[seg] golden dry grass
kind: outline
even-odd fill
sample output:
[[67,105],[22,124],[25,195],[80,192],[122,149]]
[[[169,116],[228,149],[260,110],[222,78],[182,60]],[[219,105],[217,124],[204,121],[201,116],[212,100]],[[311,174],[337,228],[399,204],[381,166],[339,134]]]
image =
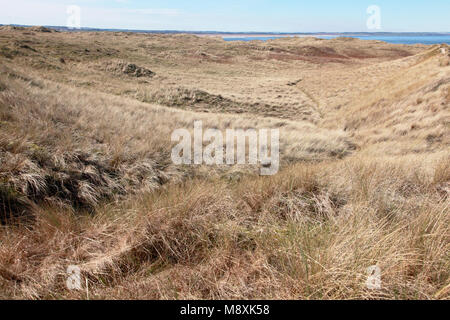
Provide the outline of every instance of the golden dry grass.
[[[450,235],[449,194],[450,190],[449,115],[450,69],[438,47],[393,45],[355,40],[282,39],[268,42],[226,43],[220,39],[181,35],[145,35],[122,33],[56,33],[38,29],[2,28],[0,32],[0,192],[1,196],[0,263],[0,298],[14,299],[449,299]],[[205,128],[280,128],[282,169],[272,177],[258,177],[254,166],[174,166],[170,159],[172,130],[192,127],[195,120],[202,120]],[[65,287],[67,265],[79,265],[83,276],[83,291],[70,291]],[[366,289],[366,268],[375,265],[382,269],[382,290]]]

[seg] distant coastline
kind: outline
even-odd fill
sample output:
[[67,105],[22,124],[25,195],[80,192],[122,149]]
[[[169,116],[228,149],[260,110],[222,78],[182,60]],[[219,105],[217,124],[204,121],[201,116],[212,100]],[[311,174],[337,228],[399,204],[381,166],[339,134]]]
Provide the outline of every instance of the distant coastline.
[[[407,44],[411,45],[420,44],[426,45],[441,44],[450,44],[450,32],[441,33],[437,32],[406,32],[402,33],[396,32],[326,32],[304,33],[258,32],[232,32],[210,31],[195,31],[173,30],[141,30],[119,29],[108,29],[90,28],[72,29],[61,26],[42,26],[48,29],[58,32],[117,32],[143,34],[187,34],[201,37],[220,38],[226,41],[265,41],[274,40],[282,38],[299,37],[299,38],[312,37],[323,39],[332,39],[341,37],[356,38],[363,40],[370,40],[381,41],[394,44]],[[26,27],[32,27],[34,26],[16,25],[8,25],[21,28]]]
[[[54,30],[65,32],[83,31],[86,32],[124,32],[139,33],[162,34],[189,34],[203,36],[232,36],[237,38],[240,37],[281,37],[304,36],[345,36],[349,37],[356,36],[450,36],[450,32],[237,32],[215,31],[197,31],[175,30],[149,30],[127,29],[90,28],[88,27],[84,27],[80,29],[73,29],[63,26],[50,26],[44,25],[44,27]],[[31,27],[34,25],[1,24],[0,26]]]

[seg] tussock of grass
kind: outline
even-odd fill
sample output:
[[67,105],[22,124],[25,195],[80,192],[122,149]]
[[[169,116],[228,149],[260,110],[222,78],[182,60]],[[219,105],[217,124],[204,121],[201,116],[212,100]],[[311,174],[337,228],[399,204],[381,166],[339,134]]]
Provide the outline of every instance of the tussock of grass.
[[94,66],[100,69],[112,73],[116,75],[126,75],[138,78],[142,77],[146,77],[150,78],[155,75],[153,72],[147,69],[125,61],[110,61]]
[[[278,176],[258,179],[246,178],[236,184],[215,180],[207,182],[200,180],[166,188],[150,195],[133,199],[114,215],[108,206],[99,210],[95,218],[73,218],[65,213],[50,210],[44,215],[39,215],[33,231],[20,243],[20,250],[12,254],[10,246],[23,231],[13,231],[3,238],[2,265],[8,265],[8,270],[23,278],[33,274],[33,281],[25,281],[21,290],[22,297],[35,298],[55,297],[84,298],[84,293],[68,292],[58,279],[66,260],[79,265],[90,282],[91,297],[228,299],[233,298],[342,299],[355,298],[378,298],[401,299],[411,297],[427,299],[449,297],[439,291],[448,284],[449,217],[448,213],[448,194],[443,195],[439,188],[441,182],[435,178],[448,158],[438,157],[433,162],[433,171],[423,170],[419,161],[412,161],[406,172],[402,161],[351,159],[339,163],[296,165],[285,170]],[[366,268],[376,264],[383,270],[383,290],[371,292],[365,288]],[[25,255],[25,245],[44,254],[45,259],[24,257],[8,264],[8,256]]]

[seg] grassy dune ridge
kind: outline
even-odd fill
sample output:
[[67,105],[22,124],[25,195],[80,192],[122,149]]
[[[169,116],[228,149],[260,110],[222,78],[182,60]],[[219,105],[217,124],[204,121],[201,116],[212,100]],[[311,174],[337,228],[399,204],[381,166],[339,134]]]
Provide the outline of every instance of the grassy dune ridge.
[[[158,35],[104,32],[63,33],[24,28],[0,27],[0,270],[0,298],[100,299],[104,298],[155,299],[448,299],[450,295],[449,269],[450,115],[450,58],[447,46],[397,45],[352,39],[289,38],[265,42],[229,43],[217,38],[203,38],[190,35]],[[274,177],[258,177],[258,166],[176,166],[170,161],[172,131],[179,128],[192,129],[195,120],[202,120],[205,129],[280,128],[281,171]],[[79,265],[89,290],[71,291],[65,287],[67,265]],[[365,287],[368,266],[378,265],[382,271],[382,290],[370,290]]]

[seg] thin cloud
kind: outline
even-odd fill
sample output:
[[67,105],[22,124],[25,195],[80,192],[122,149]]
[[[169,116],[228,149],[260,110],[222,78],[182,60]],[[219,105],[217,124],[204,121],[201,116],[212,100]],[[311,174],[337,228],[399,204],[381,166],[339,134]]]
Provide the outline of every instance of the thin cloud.
[[159,9],[148,8],[144,9],[120,9],[128,13],[138,14],[147,15],[152,15],[171,16],[177,16],[181,14],[180,10],[174,9]]

